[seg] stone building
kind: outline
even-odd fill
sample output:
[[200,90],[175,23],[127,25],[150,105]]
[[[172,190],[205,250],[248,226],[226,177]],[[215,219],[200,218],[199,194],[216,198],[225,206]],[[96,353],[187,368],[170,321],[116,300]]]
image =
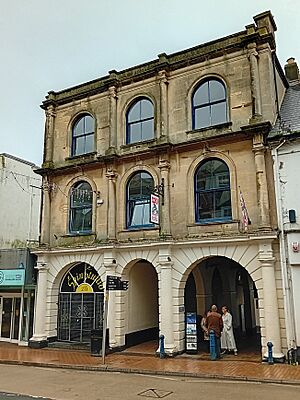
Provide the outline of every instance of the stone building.
[[[276,57],[275,33],[276,26],[270,11],[254,16],[254,22],[238,33],[170,55],[160,54],[157,59],[122,71],[110,71],[107,76],[58,92],[50,91],[42,105],[46,115],[44,162],[39,172],[43,177],[43,199],[41,243],[38,252],[38,287],[34,333],[30,345],[41,346],[52,340],[84,342],[89,340],[91,330],[100,326],[104,283],[107,275],[114,275],[129,281],[129,290],[110,292],[108,322],[110,348],[120,348],[155,338],[161,333],[165,335],[165,350],[170,356],[186,350],[186,314],[193,313],[199,316],[215,302],[219,307],[225,303],[232,310],[237,337],[253,340],[259,332],[259,342],[264,355],[267,341],[273,341],[275,357],[281,360],[287,347],[275,204],[272,158],[266,144],[266,138],[275,120],[288,83]],[[152,191],[160,193],[159,225],[150,222],[151,195]]]
[[269,135],[268,139],[274,160],[274,172],[279,234],[283,288],[283,297],[285,305],[287,325],[287,341],[290,348],[297,348],[298,358],[300,358],[300,296],[299,292],[300,278],[300,250],[299,246],[300,240],[300,209],[299,205],[300,197],[300,189],[298,185],[300,170],[300,79],[298,66],[294,59],[290,58],[285,66],[285,70],[286,76],[289,82],[289,87],[286,93],[275,125]]

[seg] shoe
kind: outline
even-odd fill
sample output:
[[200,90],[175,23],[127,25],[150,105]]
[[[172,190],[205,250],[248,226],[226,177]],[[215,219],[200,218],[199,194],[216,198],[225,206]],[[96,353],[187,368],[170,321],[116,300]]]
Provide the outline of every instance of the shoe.
[[234,355],[237,356],[238,354],[238,352],[236,351],[234,351]]
[[222,355],[226,354],[227,351],[225,350],[220,353]]

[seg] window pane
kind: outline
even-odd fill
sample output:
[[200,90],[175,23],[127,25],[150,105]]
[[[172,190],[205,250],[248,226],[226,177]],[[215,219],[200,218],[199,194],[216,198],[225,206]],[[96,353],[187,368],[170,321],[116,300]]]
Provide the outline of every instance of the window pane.
[[154,116],[154,109],[153,105],[150,100],[144,99],[142,100],[141,101],[141,119],[145,119],[150,118]]
[[135,123],[131,123],[130,125],[128,125],[129,132],[128,137],[128,143],[135,143],[140,141],[141,140],[142,128],[141,123],[139,122]]
[[214,125],[227,122],[226,113],[226,102],[222,102],[211,106],[211,113],[212,125]]
[[84,132],[84,117],[82,117],[75,125],[73,131],[73,136],[77,136],[83,134]]
[[231,202],[230,191],[229,190],[225,191],[215,192],[215,218],[230,219],[231,219]]
[[129,195],[130,201],[133,197],[134,199],[137,195],[139,197],[141,194],[141,174],[139,173],[132,177],[129,183]]
[[151,120],[145,121],[144,120],[141,124],[142,136],[142,140],[149,140],[154,138],[154,121],[152,118]]
[[141,185],[141,192],[143,196],[150,196],[151,193],[153,189],[154,185],[152,176],[146,173],[142,173],[141,176],[142,180]]
[[203,190],[207,190],[228,188],[230,184],[229,173],[228,168],[225,163],[219,160],[209,160],[201,165],[197,173],[196,178],[196,191]]
[[136,201],[134,207],[132,211],[132,217],[130,222],[130,226],[132,227],[134,226],[138,226],[149,225],[150,221],[149,222],[150,213],[149,215],[150,210],[150,206],[149,201],[145,201],[141,200],[142,201]]
[[85,153],[88,153],[94,151],[94,135],[92,134],[85,136],[86,139],[85,144]]
[[210,126],[210,107],[208,106],[204,107],[202,107],[195,110],[194,117],[194,129],[198,129]]
[[126,121],[130,122],[139,121],[141,116],[141,102],[139,101],[132,106],[128,112],[128,120]]
[[199,87],[194,94],[193,101],[193,105],[196,106],[203,104],[205,104],[209,102],[208,86],[208,82],[206,82],[199,86]]
[[94,118],[92,118],[92,117],[88,115],[89,116],[85,116],[85,133],[93,133],[94,131]]
[[86,137],[82,136],[75,139],[75,148],[74,155],[77,155],[84,154],[85,150],[85,138]]
[[222,83],[216,80],[213,80],[209,81],[209,86],[210,102],[212,102],[226,99],[226,96],[225,89]]
[[73,232],[84,232],[91,231],[92,225],[92,212],[91,208],[77,209],[76,208],[71,210],[71,219],[70,230]]
[[198,206],[198,215],[200,220],[203,220],[215,218],[214,217],[213,195],[213,193],[212,192],[210,193],[200,193],[198,199],[199,199]]

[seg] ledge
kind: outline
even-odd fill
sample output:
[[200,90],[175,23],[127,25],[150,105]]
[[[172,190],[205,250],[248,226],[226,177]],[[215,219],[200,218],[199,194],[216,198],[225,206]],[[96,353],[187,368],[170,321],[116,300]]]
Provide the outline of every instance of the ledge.
[[231,134],[232,132],[231,125],[232,127],[232,122],[228,122],[217,125],[206,127],[205,128],[197,129],[189,131],[186,132],[188,139],[190,140],[201,139],[199,140],[207,139],[220,136],[225,135]]

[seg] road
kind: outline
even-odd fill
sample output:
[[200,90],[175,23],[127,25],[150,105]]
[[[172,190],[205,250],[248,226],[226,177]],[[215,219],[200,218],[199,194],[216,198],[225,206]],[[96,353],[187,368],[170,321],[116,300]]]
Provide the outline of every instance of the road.
[[[169,400],[205,400],[209,399],[236,400],[252,400],[260,398],[267,400],[281,400],[285,398],[299,399],[300,386],[240,382],[236,381],[223,381],[161,376],[150,376],[134,374],[83,371],[10,365],[0,365],[0,392],[42,397],[49,399],[62,400],[144,400],[162,398]],[[1,400],[14,398],[2,394]],[[27,399],[27,397],[17,397],[18,400]]]

